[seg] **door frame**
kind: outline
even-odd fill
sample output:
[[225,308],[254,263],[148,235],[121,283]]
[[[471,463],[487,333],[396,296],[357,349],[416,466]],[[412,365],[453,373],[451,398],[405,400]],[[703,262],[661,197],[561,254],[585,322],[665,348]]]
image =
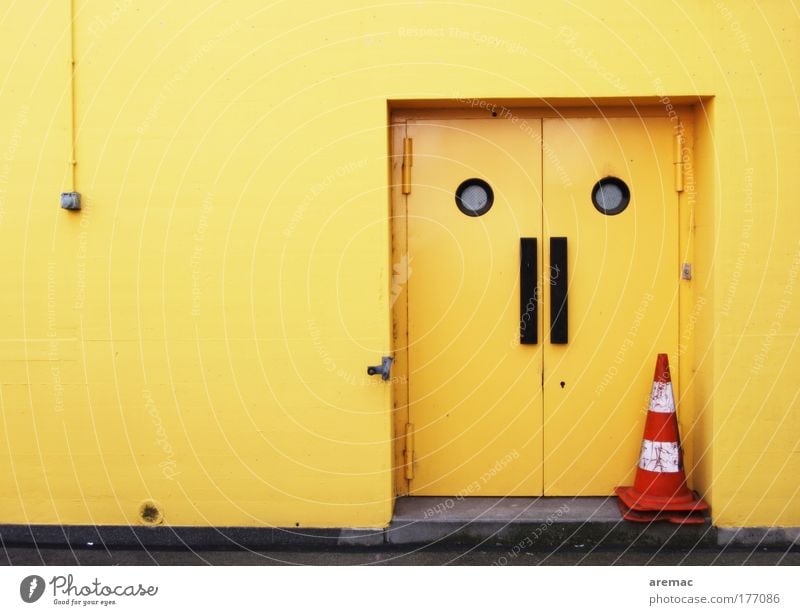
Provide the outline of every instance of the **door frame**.
[[[407,448],[413,449],[413,433],[407,433],[406,427],[409,423],[408,332],[407,328],[408,306],[405,290],[408,277],[413,274],[413,264],[408,262],[406,216],[407,195],[403,194],[404,139],[407,121],[446,119],[493,119],[518,123],[523,131],[527,121],[536,121],[548,118],[669,118],[675,127],[676,140],[673,153],[673,164],[682,166],[684,180],[694,166],[693,118],[697,110],[692,101],[673,98],[669,105],[662,104],[657,97],[637,101],[612,101],[601,107],[591,100],[569,101],[537,101],[531,104],[518,104],[505,100],[479,99],[427,102],[403,101],[389,104],[389,205],[391,245],[388,275],[392,330],[392,350],[394,358],[392,385],[392,440],[393,488],[396,496],[408,495],[410,482],[407,476]],[[675,266],[679,294],[678,317],[678,370],[673,369],[673,381],[681,433],[685,434],[694,422],[695,408],[691,374],[693,363],[693,332],[697,316],[692,282],[680,276],[684,263],[693,263],[694,215],[696,188],[692,183],[692,189],[679,192],[679,261]],[[683,437],[682,443],[686,468],[694,467],[693,438]]]

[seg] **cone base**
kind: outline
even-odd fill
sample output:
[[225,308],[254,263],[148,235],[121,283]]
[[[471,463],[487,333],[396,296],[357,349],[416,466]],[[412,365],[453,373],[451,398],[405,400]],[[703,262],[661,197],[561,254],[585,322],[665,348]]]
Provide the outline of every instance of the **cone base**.
[[670,497],[654,496],[641,493],[633,487],[615,487],[615,493],[619,498],[630,510],[643,512],[652,511],[701,511],[708,510],[709,506],[693,492],[689,492],[688,496],[683,494],[676,497]]
[[618,504],[621,513],[624,520],[642,523],[649,523],[657,521],[667,521],[672,523],[682,525],[695,524],[704,524],[706,520],[702,512],[698,511],[636,511],[629,508],[619,499]]

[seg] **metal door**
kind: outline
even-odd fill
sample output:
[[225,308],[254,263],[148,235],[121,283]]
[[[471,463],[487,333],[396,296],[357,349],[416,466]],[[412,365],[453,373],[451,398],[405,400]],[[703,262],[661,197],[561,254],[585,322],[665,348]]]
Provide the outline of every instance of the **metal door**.
[[[541,278],[541,121],[535,121],[524,130],[509,121],[473,120],[409,122],[406,133],[413,139],[413,188],[406,203],[409,268],[407,291],[408,310],[409,414],[414,426],[414,476],[409,487],[411,495],[534,495],[542,493],[542,344],[530,342],[541,333],[532,290]],[[521,284],[527,285],[531,301],[521,300]],[[520,328],[525,331],[527,343],[520,343]]]
[[544,372],[544,495],[608,495],[614,486],[632,481],[648,401],[655,358],[659,352],[669,353],[674,375],[678,373],[678,197],[673,184],[673,132],[669,120],[658,118],[543,119],[544,259],[556,276],[542,307],[546,330]]
[[668,120],[638,118],[558,119],[534,120],[437,120],[408,122],[406,135],[413,140],[413,188],[406,201],[409,270],[407,300],[409,418],[414,428],[414,460],[409,492],[413,495],[608,495],[616,485],[631,480],[649,391],[653,357],[667,351],[677,373],[678,301],[678,200],[672,184],[672,130]]

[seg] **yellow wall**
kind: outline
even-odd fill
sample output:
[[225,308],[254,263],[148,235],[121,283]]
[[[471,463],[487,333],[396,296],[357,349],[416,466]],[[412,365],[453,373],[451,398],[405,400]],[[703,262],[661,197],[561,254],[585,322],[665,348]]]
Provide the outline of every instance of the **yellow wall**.
[[0,55],[7,63],[0,77],[0,240],[2,251],[0,523],[136,523],[139,503],[151,497],[161,503],[167,523],[201,525],[381,526],[391,517],[391,389],[364,374],[391,347],[387,100],[485,98],[711,97],[695,113],[694,299],[681,328],[691,343],[692,369],[681,374],[687,410],[680,421],[692,450],[693,486],[709,494],[718,525],[800,525],[797,381],[800,279],[798,139],[798,17],[789,3],[734,0],[669,3],[594,3],[474,2],[470,4],[335,2],[183,2],[75,0],[76,189],[84,196],[84,211],[72,214],[58,208],[58,192],[70,189],[69,1],[7,4],[0,11]]

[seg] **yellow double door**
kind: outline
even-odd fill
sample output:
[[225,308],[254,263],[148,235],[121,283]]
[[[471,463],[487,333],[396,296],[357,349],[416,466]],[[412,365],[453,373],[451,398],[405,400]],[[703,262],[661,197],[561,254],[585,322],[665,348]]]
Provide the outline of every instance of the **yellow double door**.
[[639,449],[656,353],[667,352],[675,362],[678,340],[678,196],[673,186],[672,127],[668,120],[639,117],[519,120],[409,120],[405,132],[413,141],[413,184],[406,202],[408,272],[407,301],[409,419],[414,431],[414,459],[409,491],[411,495],[518,496],[549,495],[605,495],[632,478]]

